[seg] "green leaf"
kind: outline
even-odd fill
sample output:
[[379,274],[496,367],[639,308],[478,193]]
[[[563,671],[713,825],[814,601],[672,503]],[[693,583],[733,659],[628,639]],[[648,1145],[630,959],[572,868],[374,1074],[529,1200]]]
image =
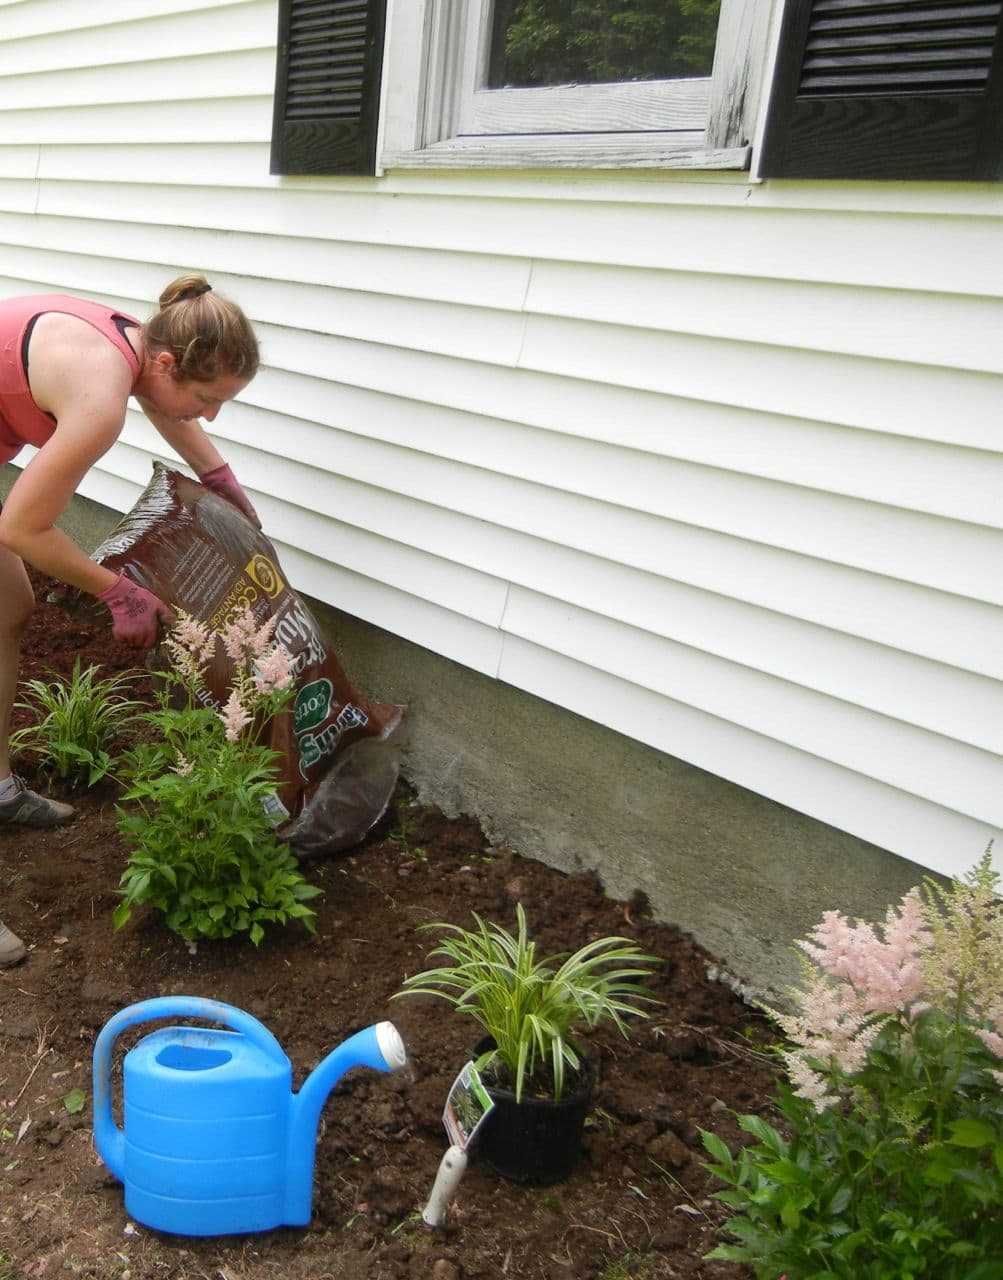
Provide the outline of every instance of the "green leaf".
[[999,1130],[986,1123],[971,1117],[964,1117],[952,1122],[950,1126],[951,1133],[947,1140],[953,1145],[969,1148],[979,1148],[996,1144],[999,1140]]
[[710,1155],[721,1164],[727,1167],[732,1164],[732,1157],[729,1149],[722,1139],[712,1132],[701,1129],[699,1131],[702,1143]]
[[759,1166],[767,1176],[784,1185],[796,1185],[803,1184],[809,1180],[809,1174],[794,1162],[788,1159],[764,1162]]
[[787,1200],[780,1209],[780,1221],[782,1221],[784,1226],[788,1226],[793,1230],[797,1228],[801,1225],[801,1214],[791,1198]]
[[[748,1194],[743,1190],[726,1190],[711,1193],[713,1198],[734,1208],[743,1208],[748,1202]],[[722,1174],[716,1172],[720,1166],[706,1165],[707,1169],[721,1178]]]
[[1000,1270],[999,1256],[981,1261],[973,1265],[967,1265],[964,1275],[965,1280],[999,1280]]
[[79,1088],[75,1088],[64,1096],[62,1100],[64,1106],[69,1113],[74,1114],[80,1113],[85,1106],[86,1098],[84,1091]]
[[783,1154],[786,1149],[786,1145],[778,1131],[759,1116],[751,1115],[744,1115],[739,1118],[740,1128],[749,1133],[778,1154]]
[[704,1256],[708,1260],[718,1259],[736,1263],[755,1262],[759,1260],[755,1252],[747,1247],[724,1244],[720,1244]]

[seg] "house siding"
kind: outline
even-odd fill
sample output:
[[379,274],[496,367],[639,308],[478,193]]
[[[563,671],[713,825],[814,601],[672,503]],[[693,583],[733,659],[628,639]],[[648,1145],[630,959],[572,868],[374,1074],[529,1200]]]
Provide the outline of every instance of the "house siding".
[[[300,590],[379,627],[935,870],[957,874],[971,865],[1003,822],[1003,505],[999,415],[1003,358],[1003,189],[980,185],[748,182],[743,174],[546,174],[391,171],[377,179],[279,179],[268,176],[276,11],[274,3],[133,0],[127,12],[98,0],[23,0],[0,8],[0,293],[78,291],[143,316],[169,278],[195,267],[246,308],[262,339],[263,371],[212,426]],[[164,446],[136,411],[117,445],[84,480],[80,493],[117,510],[128,509]]]

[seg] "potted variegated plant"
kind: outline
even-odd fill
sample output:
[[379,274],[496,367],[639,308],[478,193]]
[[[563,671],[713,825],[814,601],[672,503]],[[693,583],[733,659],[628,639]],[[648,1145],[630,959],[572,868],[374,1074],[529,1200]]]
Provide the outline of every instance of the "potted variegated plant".
[[558,1181],[572,1172],[580,1151],[581,1136],[595,1078],[593,1064],[573,1036],[574,1029],[591,1029],[608,1021],[627,1037],[630,1019],[647,1016],[643,1006],[656,1000],[642,982],[660,960],[645,953],[628,937],[610,936],[590,941],[574,952],[537,958],[537,943],[530,939],[524,908],[517,904],[515,934],[474,914],[472,930],[444,922],[425,926],[442,934],[428,958],[447,962],[406,978],[398,995],[433,995],[449,1001],[458,1012],[472,1018],[484,1035],[475,1047],[474,1064],[495,1106],[477,1135],[480,1154],[502,1175],[519,1182],[541,1185]]

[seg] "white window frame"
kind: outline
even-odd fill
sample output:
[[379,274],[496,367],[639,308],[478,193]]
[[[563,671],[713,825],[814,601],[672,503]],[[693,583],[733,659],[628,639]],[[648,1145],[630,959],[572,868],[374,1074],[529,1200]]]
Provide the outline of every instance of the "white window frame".
[[489,168],[573,167],[578,168],[699,168],[738,169],[747,168],[766,54],[772,0],[723,0],[711,77],[623,84],[509,89],[485,89],[490,35],[491,0],[389,0],[388,48],[384,66],[385,113],[380,157],[382,169],[406,167]]

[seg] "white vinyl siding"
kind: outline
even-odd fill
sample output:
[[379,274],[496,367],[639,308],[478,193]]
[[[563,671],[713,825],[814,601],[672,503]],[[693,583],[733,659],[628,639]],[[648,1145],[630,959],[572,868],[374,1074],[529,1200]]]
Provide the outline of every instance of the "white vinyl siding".
[[[0,294],[60,289],[105,299],[142,317],[171,276],[194,267],[246,307],[262,339],[263,371],[212,426],[297,588],[399,635],[937,870],[965,871],[1003,823],[1003,455],[999,425],[1003,366],[1003,194],[987,184],[749,183],[739,174],[391,170],[379,179],[277,179],[268,175],[276,7],[272,3],[0,2]],[[163,444],[137,411],[118,445],[83,482],[83,494],[121,510],[132,504]]]

